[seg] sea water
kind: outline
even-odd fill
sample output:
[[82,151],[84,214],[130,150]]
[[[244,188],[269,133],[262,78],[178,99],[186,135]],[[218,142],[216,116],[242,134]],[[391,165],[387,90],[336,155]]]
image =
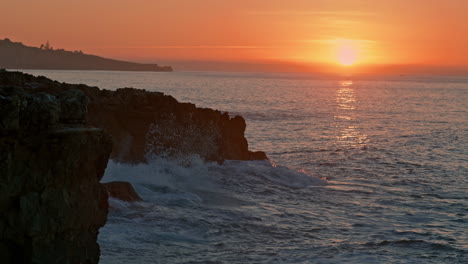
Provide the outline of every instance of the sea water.
[[155,157],[148,164],[130,165],[109,163],[103,181],[125,180],[132,183],[145,202],[128,203],[110,198],[111,207],[107,223],[100,231],[101,263],[450,263],[468,263],[468,77],[432,76],[343,76],[279,73],[240,73],[184,72],[162,73],[75,71],[27,71],[33,74],[73,83],[83,83],[113,90],[120,87],[133,87],[166,93],[181,101],[226,111],[231,115],[242,115],[247,121],[246,135],[251,150],[265,150],[271,161],[228,161],[224,164],[205,163],[194,156],[189,164]]

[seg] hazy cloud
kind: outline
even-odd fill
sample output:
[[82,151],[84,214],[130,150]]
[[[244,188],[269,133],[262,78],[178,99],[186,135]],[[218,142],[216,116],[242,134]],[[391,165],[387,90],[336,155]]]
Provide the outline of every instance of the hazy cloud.
[[271,49],[282,48],[285,46],[267,46],[245,45],[193,45],[191,46],[176,45],[172,46],[138,46],[106,47],[93,47],[96,48],[101,48],[122,49]]

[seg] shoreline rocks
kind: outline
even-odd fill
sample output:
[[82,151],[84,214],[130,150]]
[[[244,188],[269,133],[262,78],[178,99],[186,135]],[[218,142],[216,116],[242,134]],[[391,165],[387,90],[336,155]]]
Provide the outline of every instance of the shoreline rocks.
[[[70,84],[53,81],[44,77],[37,77],[19,72],[10,72],[2,71],[0,75],[0,86],[6,84],[27,87],[36,91],[51,94],[56,94],[59,98],[63,98],[62,102],[67,102],[68,107],[61,107],[65,109],[60,119],[73,120],[78,120],[86,109],[77,108],[83,100],[88,100],[86,119],[88,124],[106,130],[113,138],[114,147],[111,156],[112,160],[123,163],[137,163],[146,162],[148,156],[155,155],[174,157],[192,155],[197,155],[206,161],[213,161],[221,163],[225,160],[264,160],[268,158],[264,152],[259,151],[253,152],[248,149],[248,142],[244,135],[246,124],[244,118],[240,116],[230,117],[228,113],[206,108],[200,108],[190,103],[181,103],[171,96],[161,93],[132,88],[122,88],[115,91],[104,90],[81,84]],[[83,93],[86,98],[74,95],[78,89]]]
[[67,84],[18,72],[0,71],[0,263],[98,263],[100,254],[97,239],[99,228],[105,225],[108,211],[108,195],[127,201],[140,201],[140,197],[129,183],[124,182],[100,183],[109,159],[119,162],[132,163],[146,162],[148,156],[155,155],[173,158],[196,154],[206,161],[222,162],[227,159],[247,160],[268,159],[264,152],[250,152],[244,134],[246,126],[245,120],[239,116],[233,117],[216,110],[201,108],[189,103],[180,103],[172,97],[156,92],[127,88],[110,91],[84,85]]
[[101,129],[84,126],[84,115],[75,113],[76,108],[85,109],[85,105],[79,100],[81,91],[75,90],[77,101],[67,100],[71,98],[32,91],[18,87],[2,85],[0,89],[0,173],[0,263],[99,263],[99,246],[97,242],[98,229],[105,224],[107,215],[107,192],[99,182],[104,173],[112,146],[111,138]]

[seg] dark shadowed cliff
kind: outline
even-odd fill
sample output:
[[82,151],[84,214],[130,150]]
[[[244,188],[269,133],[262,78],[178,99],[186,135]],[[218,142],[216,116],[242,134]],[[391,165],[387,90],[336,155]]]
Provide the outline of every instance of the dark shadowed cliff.
[[0,263],[97,263],[99,259],[99,246],[96,242],[99,228],[105,224],[107,213],[107,191],[99,182],[104,173],[112,146],[111,137],[102,130],[85,126],[87,97],[79,90],[67,90],[54,94],[40,92],[31,87],[5,83],[3,78],[0,88]]
[[126,201],[142,200],[129,184],[124,182],[100,183],[110,155],[117,162],[145,162],[147,156],[156,155],[170,158],[197,155],[208,161],[267,159],[264,152],[250,152],[244,134],[246,125],[243,117],[237,116],[232,118],[226,113],[210,109],[198,108],[188,103],[180,103],[172,97],[160,93],[128,88],[109,91],[87,86],[61,83],[42,77],[37,77],[19,72],[0,71],[0,263],[86,263],[93,264],[99,261],[98,229],[105,224],[108,208],[108,194]]
[[56,82],[44,77],[37,77],[17,72],[2,72],[0,76],[0,85],[9,84],[28,87],[34,87],[35,90],[54,94],[68,90],[78,89],[84,93],[89,101],[87,119],[89,124],[96,127],[103,128],[113,136],[114,147],[111,156],[115,161],[132,163],[145,162],[148,155],[153,155],[174,157],[194,154],[199,156],[205,160],[221,162],[225,160],[246,160],[267,159],[265,152],[249,152],[247,140],[244,135],[246,125],[245,121],[241,116],[231,117],[226,113],[215,110],[203,108],[197,108],[194,104],[186,103],[181,103],[172,97],[159,92],[152,92],[130,88],[124,88],[113,91],[105,90],[80,84],[76,85]]
[[171,66],[160,66],[156,64],[143,64],[114,60],[92,55],[84,54],[80,51],[53,50],[49,47],[43,48],[30,47],[18,42],[13,42],[8,39],[0,40],[0,68],[15,69],[43,69],[66,70],[104,70],[127,71],[172,71]]

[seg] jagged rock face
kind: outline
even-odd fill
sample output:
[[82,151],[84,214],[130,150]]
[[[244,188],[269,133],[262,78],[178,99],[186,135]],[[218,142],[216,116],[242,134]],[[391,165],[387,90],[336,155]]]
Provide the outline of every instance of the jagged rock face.
[[[101,91],[93,93],[87,92],[90,98],[88,119],[89,123],[95,126],[104,128],[111,133],[114,139],[114,151],[111,155],[113,159],[120,162],[141,162],[146,160],[146,154],[169,156],[183,156],[195,154],[206,160],[221,162],[227,159],[244,160],[250,160],[252,155],[248,148],[248,143],[244,136],[244,132],[246,127],[245,120],[239,116],[232,118],[227,114],[212,109],[198,108],[193,104],[177,102],[174,98],[159,93],[129,88],[123,88],[114,92],[106,91]],[[266,159],[265,155],[259,159]]]
[[58,96],[12,85],[6,86],[0,84],[0,259],[0,263],[99,263],[99,247],[97,243],[98,229],[105,224],[107,213],[107,192],[99,182],[104,172],[112,146],[111,138],[102,130],[83,126],[86,106],[83,93],[79,90],[70,90]]
[[[147,154],[173,156],[196,154],[208,161],[268,159],[263,152],[250,152],[244,134],[246,123],[240,115],[232,118],[227,114],[210,109],[197,108],[192,104],[178,102],[172,97],[159,93],[127,88],[113,92],[83,85],[72,85],[17,72],[0,71],[0,263],[97,263],[99,259],[99,247],[96,241],[99,228],[105,224],[108,208],[107,191],[99,182],[103,174],[114,142],[113,160],[124,162],[144,162]],[[119,183],[108,186],[109,190],[132,200],[138,200],[138,195],[126,184]],[[105,129],[112,135],[112,140],[103,130],[87,127],[86,123]]]
[[[162,93],[129,88],[125,88],[114,91],[102,90],[84,85],[74,85],[56,82],[43,77],[37,77],[20,73],[0,73],[0,84],[14,84],[26,86],[37,91],[42,91],[55,94],[66,93],[67,90],[81,90],[89,99],[87,119],[88,123],[93,126],[103,128],[112,135],[114,146],[111,158],[119,162],[131,163],[146,162],[147,154],[154,155],[175,157],[195,154],[208,161],[214,161],[221,162],[227,159],[236,160],[255,160],[268,159],[264,152],[252,152],[248,150],[248,144],[244,134],[246,126],[245,120],[241,116],[231,117],[226,113],[211,109],[199,108],[189,103],[180,103],[175,99]],[[61,120],[70,115],[62,114]],[[68,117],[68,121],[74,118]],[[76,113],[81,111],[71,111]]]
[[87,113],[88,98],[81,90],[73,89],[65,90],[61,92],[56,95],[60,102],[61,102],[60,107],[61,111],[60,112],[60,121],[71,124],[79,124],[85,122]]

